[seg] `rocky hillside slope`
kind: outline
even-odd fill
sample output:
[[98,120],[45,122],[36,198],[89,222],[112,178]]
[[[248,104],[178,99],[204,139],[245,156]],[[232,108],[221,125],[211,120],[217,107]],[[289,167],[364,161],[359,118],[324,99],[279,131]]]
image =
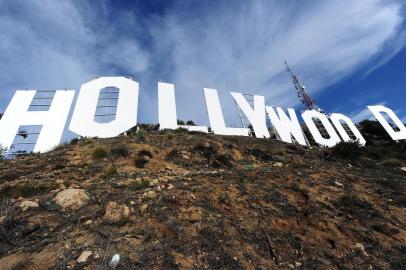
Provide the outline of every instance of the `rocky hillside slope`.
[[335,158],[332,151],[286,144],[271,140],[220,136],[196,133],[151,131],[109,139],[87,139],[60,147],[49,153],[30,155],[0,162],[0,269],[294,269],[402,269],[406,263],[406,169],[393,162],[382,162],[362,157],[358,159]]

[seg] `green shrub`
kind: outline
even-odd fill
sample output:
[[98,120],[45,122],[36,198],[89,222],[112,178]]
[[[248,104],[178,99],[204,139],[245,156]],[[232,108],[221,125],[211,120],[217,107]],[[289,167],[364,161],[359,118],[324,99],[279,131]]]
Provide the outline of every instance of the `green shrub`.
[[169,140],[173,140],[174,138],[174,134],[172,132],[168,132],[167,135],[167,139]]
[[85,145],[93,145],[94,143],[94,141],[90,138],[84,138],[86,139],[82,140],[82,144]]
[[356,218],[364,219],[369,218],[373,218],[380,217],[380,213],[368,202],[365,201],[361,199],[355,194],[349,193],[350,194],[346,194],[341,197],[334,203],[337,208],[346,213],[347,213]]
[[142,149],[144,150],[139,151],[137,157],[134,161],[134,165],[139,168],[143,168],[150,160],[153,156],[153,154],[148,150]]
[[74,145],[76,145],[79,141],[79,139],[77,138],[73,138],[70,142],[69,144]]
[[148,150],[144,149],[143,149],[138,152],[138,156],[148,156],[150,158],[154,157],[153,156],[152,152]]
[[383,160],[383,164],[386,166],[393,167],[399,167],[403,166],[403,163],[397,159],[393,158],[391,158]]
[[22,183],[12,186],[7,186],[1,189],[0,192],[0,198],[17,198],[22,197],[27,198],[38,195],[46,194],[52,190],[54,190],[58,188],[58,184],[54,182],[48,182],[46,183]]
[[255,170],[254,169],[254,165],[252,164],[248,164],[244,167],[246,167],[246,170],[251,171]]
[[107,158],[107,152],[103,147],[99,147],[95,149],[94,149],[92,153],[92,158],[96,160],[105,158],[106,156]]
[[57,151],[64,149],[65,148],[66,148],[67,145],[65,144],[60,144],[58,145],[52,150]]
[[336,157],[344,159],[355,159],[359,157],[362,154],[363,150],[361,146],[358,142],[341,142],[331,148],[331,153]]
[[118,173],[117,168],[118,167],[114,164],[112,164],[108,166],[105,172],[106,172],[106,175],[109,176],[116,175]]
[[7,148],[2,146],[0,143],[0,160],[4,159],[7,153]]
[[145,138],[145,131],[143,129],[139,129],[136,134],[138,140],[142,140],[142,142]]
[[135,182],[131,187],[132,190],[138,190],[146,188],[150,185],[149,181],[145,179],[143,179],[143,180]]
[[129,156],[129,151],[126,145],[119,145],[112,147],[110,150],[110,152],[113,156],[118,157],[125,157]]

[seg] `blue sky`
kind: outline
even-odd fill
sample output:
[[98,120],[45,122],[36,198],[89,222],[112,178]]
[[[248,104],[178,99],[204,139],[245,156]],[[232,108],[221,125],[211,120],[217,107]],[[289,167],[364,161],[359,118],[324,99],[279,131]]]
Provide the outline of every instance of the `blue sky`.
[[321,107],[330,112],[343,112],[358,121],[372,116],[365,110],[365,105],[384,104],[396,111],[402,120],[406,121],[406,98],[404,68],[406,57],[405,5],[403,0],[288,0],[284,1],[270,0],[259,1],[231,0],[225,1],[193,0],[97,1],[71,0],[1,0],[0,5],[0,111],[4,111],[16,89],[80,89],[80,84],[99,76],[131,76],[141,84],[140,93],[139,122],[157,122],[157,81],[175,83],[179,118],[186,120],[192,119],[199,124],[208,124],[203,94],[203,87],[218,89],[226,119],[229,124],[238,124],[238,115],[231,98],[230,91],[265,95],[268,106],[294,107],[301,109],[288,73],[284,69],[283,63],[286,59]]

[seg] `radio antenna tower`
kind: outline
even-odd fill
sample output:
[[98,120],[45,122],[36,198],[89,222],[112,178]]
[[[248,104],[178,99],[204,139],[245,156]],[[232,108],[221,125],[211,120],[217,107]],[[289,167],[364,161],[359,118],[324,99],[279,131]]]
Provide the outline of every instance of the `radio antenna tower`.
[[287,62],[286,60],[285,62],[286,68],[287,70],[290,74],[292,78],[292,81],[294,85],[297,92],[297,94],[301,102],[307,110],[315,110],[321,113],[325,114],[325,111],[322,109],[317,105],[315,100],[311,98],[311,97],[307,92],[305,86],[302,85],[298,78],[293,72]]

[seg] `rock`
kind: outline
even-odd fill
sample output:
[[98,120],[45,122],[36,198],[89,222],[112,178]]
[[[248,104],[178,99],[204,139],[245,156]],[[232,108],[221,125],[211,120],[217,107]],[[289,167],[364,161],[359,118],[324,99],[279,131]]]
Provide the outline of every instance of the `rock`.
[[184,217],[187,220],[192,222],[196,222],[201,220],[202,218],[202,210],[199,208],[195,207],[191,207],[183,211]]
[[174,189],[174,185],[170,183],[167,188],[169,190],[170,190]]
[[159,182],[159,180],[158,179],[154,179],[149,183],[153,186],[156,186]]
[[31,222],[24,224],[21,229],[23,234],[25,235],[30,234],[38,230],[39,228],[40,230],[41,225],[37,223],[34,223]]
[[93,223],[93,221],[91,220],[87,220],[85,223],[85,225],[89,225]]
[[343,188],[344,186],[341,182],[335,181],[334,184],[339,187]]
[[232,159],[237,160],[235,161],[239,161],[243,159],[243,157],[239,151],[235,149],[234,148],[231,152],[231,155]]
[[302,263],[300,262],[295,262],[295,267],[298,268],[302,266]]
[[406,172],[406,167],[401,167],[403,168],[399,168],[404,172]]
[[57,194],[54,200],[62,209],[63,210],[76,210],[78,209],[88,202],[89,198],[85,191],[82,189],[67,189],[62,191]]
[[363,245],[364,244],[358,243],[356,243],[355,246],[355,248],[359,250],[364,256],[368,257],[368,254],[367,254]]
[[150,160],[150,157],[146,155],[141,155],[143,156],[139,156],[135,161],[135,165],[139,168],[143,168]]
[[92,251],[85,251],[78,257],[77,261],[78,263],[82,263],[86,262],[88,258],[92,255]]
[[157,193],[153,191],[149,191],[146,193],[146,197],[150,198],[154,198],[158,195],[155,194]]
[[39,204],[38,203],[34,201],[30,201],[26,200],[26,201],[21,202],[20,207],[21,207],[23,211],[25,211],[30,208],[35,208],[39,207]]
[[2,225],[3,224],[5,220],[5,216],[1,216],[0,219],[0,225]]
[[141,206],[140,211],[142,215],[145,213],[148,207],[148,204],[145,204]]
[[277,167],[283,167],[283,163],[279,162],[274,163],[272,166]]
[[115,202],[110,201],[107,205],[106,207],[106,211],[104,216],[104,220],[109,223],[115,224],[119,223],[123,223],[128,220],[130,213],[130,209],[125,205],[120,205]]
[[114,254],[109,264],[109,266],[113,269],[115,269],[118,265],[120,261],[120,256],[119,254],[115,254],[115,256]]

